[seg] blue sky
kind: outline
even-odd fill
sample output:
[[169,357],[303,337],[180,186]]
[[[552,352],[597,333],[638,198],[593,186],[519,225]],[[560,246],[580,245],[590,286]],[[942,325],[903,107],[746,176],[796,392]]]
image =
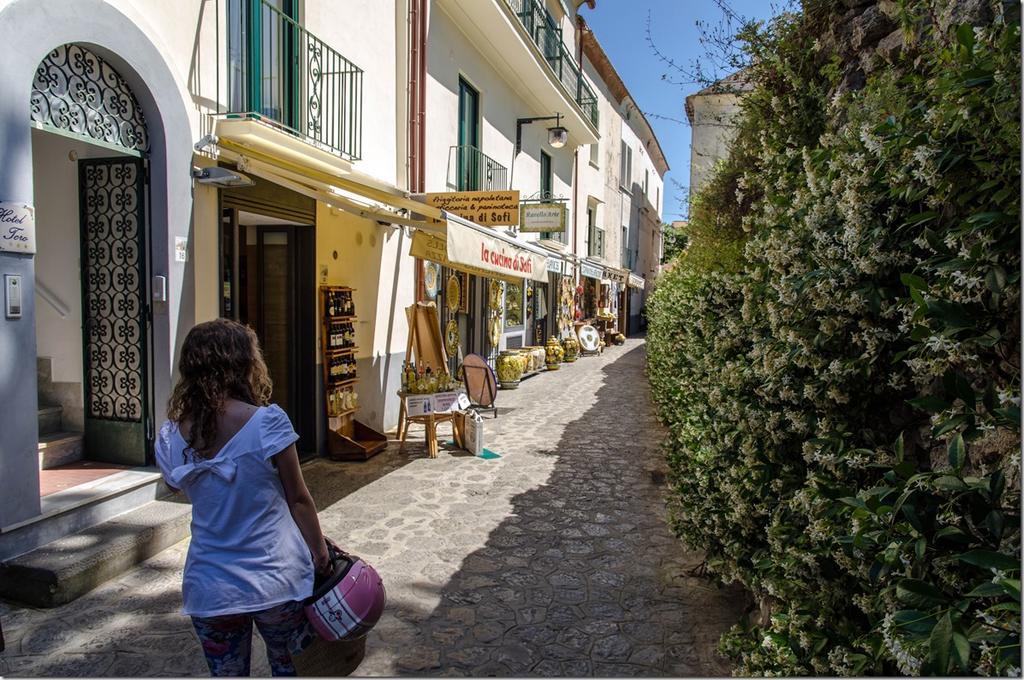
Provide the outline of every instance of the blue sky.
[[[696,84],[675,84],[664,81],[661,75],[666,74],[680,80],[684,78],[659,61],[648,45],[646,35],[648,12],[651,17],[651,32],[655,45],[666,55],[688,69],[693,60],[703,56],[698,20],[714,25],[722,18],[722,12],[713,0],[597,0],[596,10],[582,8],[581,13],[590,26],[638,105],[645,112],[685,121],[684,101],[686,96],[700,89]],[[666,194],[663,219],[668,222],[681,218],[680,192],[672,183],[672,178],[685,186],[689,180],[690,129],[688,125],[648,115],[649,120],[665,153],[670,169],[666,177]],[[766,19],[773,15],[773,4],[766,0],[728,0],[728,5],[743,18]]]

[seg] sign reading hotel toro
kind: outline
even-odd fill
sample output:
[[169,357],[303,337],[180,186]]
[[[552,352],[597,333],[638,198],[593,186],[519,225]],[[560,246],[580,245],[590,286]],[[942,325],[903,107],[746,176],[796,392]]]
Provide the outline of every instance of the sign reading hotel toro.
[[428,193],[424,195],[427,204],[454,214],[484,226],[507,226],[519,224],[519,191],[468,191],[462,192]]

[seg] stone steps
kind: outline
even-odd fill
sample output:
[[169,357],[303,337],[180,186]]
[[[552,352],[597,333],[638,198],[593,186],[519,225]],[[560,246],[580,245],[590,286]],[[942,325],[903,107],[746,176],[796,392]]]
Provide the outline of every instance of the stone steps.
[[22,555],[0,562],[0,597],[39,607],[56,607],[67,603],[134,567],[150,557],[188,537],[191,509],[189,503],[157,500],[74,534],[62,537]]
[[40,470],[47,470],[81,460],[83,456],[83,437],[81,433],[77,433],[61,431],[55,431],[45,434],[40,434],[38,447]]

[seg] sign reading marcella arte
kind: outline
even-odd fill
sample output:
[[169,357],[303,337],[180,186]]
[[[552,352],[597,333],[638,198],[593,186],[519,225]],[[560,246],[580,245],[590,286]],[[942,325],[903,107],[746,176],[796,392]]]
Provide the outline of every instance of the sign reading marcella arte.
[[519,191],[468,191],[462,192],[428,193],[424,195],[427,204],[459,216],[484,226],[508,226],[517,224],[519,217]]
[[520,205],[520,232],[564,232],[566,228],[566,208],[563,202],[549,203],[525,202]]
[[547,257],[516,246],[478,231],[450,221],[447,228],[447,256],[452,261],[493,272],[501,278],[531,279],[542,282],[547,282]]
[[0,251],[7,251],[31,254],[36,253],[34,207],[26,203],[2,201],[0,205]]

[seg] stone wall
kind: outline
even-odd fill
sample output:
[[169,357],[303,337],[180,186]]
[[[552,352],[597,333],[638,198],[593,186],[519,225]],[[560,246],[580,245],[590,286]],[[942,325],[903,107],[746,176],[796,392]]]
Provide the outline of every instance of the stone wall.
[[834,54],[839,55],[843,76],[838,92],[860,89],[872,71],[894,65],[905,56],[904,51],[912,54],[916,42],[929,25],[937,25],[942,32],[960,24],[984,25],[993,22],[1000,13],[1008,20],[1019,20],[1021,6],[1013,0],[948,0],[938,9],[914,24],[904,17],[900,2],[893,0],[805,0],[805,11],[820,16],[820,24],[832,27],[820,38],[819,58],[823,64],[832,59]]

